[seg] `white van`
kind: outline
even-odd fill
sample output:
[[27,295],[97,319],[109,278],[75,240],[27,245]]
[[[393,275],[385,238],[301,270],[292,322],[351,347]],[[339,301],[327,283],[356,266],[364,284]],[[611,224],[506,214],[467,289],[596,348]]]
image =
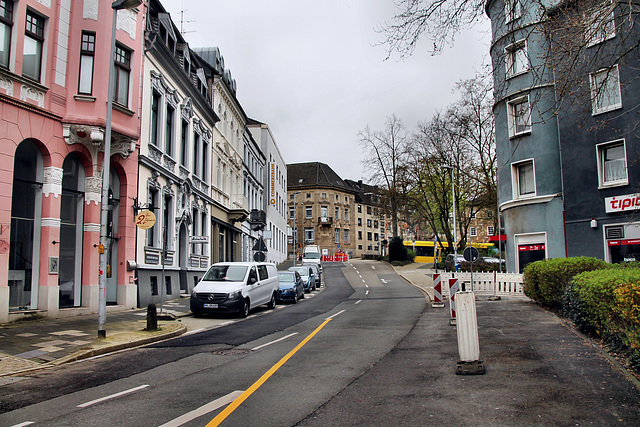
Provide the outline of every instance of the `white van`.
[[319,270],[322,271],[321,258],[321,254],[320,249],[318,245],[308,245],[303,248],[302,263],[305,264],[313,264],[317,265]]
[[279,286],[279,280],[275,264],[250,262],[221,262],[211,266],[200,281],[194,288],[191,294],[190,305],[192,313],[196,316],[206,313],[216,312],[221,313],[236,313],[245,318],[251,309],[266,303],[272,310],[276,305],[276,299]]

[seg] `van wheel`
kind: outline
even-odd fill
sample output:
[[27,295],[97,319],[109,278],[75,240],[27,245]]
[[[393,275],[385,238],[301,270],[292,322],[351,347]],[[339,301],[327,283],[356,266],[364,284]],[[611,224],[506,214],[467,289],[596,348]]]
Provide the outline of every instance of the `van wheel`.
[[276,305],[276,297],[273,293],[270,301],[267,306],[268,308],[272,310],[275,309]]
[[240,317],[245,318],[248,316],[249,312],[249,302],[246,298],[243,302],[243,304],[242,308],[240,312]]

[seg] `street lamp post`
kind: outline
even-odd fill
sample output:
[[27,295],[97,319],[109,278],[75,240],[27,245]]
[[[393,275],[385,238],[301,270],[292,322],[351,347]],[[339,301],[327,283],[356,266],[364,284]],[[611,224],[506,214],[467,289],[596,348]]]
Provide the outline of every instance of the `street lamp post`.
[[294,226],[293,237],[293,253],[294,255],[293,266],[296,266],[297,256],[296,257],[297,241],[297,234],[296,221],[297,211],[296,204],[295,195],[300,193],[302,191],[296,191],[292,193],[293,197],[294,205],[293,204],[294,210],[294,215],[293,222]]
[[114,81],[114,62],[116,39],[117,11],[125,9],[130,10],[140,5],[143,0],[117,0],[110,4],[113,12],[112,23],[110,55],[108,60],[109,66],[109,76],[107,98],[106,129],[104,143],[104,154],[102,175],[101,213],[99,269],[98,334],[98,338],[106,338],[106,270],[107,256],[105,249],[107,246],[107,231],[110,176],[111,138],[112,126],[112,116]]
[[453,238],[454,260],[454,271],[455,269],[455,265],[457,261],[457,237],[456,214],[456,203],[455,194],[454,175],[453,166],[443,165],[441,166],[445,169],[449,169],[451,173],[452,188],[453,210]]

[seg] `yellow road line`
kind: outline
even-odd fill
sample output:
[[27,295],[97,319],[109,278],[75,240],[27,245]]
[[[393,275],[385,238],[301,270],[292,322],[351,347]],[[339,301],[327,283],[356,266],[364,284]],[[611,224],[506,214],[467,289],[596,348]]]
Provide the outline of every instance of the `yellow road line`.
[[292,350],[271,368],[250,387],[237,398],[218,415],[205,426],[207,427],[216,427],[223,421],[269,378],[301,348],[319,332],[332,318],[328,318],[317,328]]

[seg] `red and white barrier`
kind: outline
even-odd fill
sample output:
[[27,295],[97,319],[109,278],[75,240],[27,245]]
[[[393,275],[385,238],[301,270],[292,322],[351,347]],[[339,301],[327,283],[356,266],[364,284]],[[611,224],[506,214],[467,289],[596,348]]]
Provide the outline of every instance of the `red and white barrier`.
[[347,262],[348,260],[348,255],[346,254],[341,254],[339,255],[326,255],[322,256],[322,261],[325,262]]
[[432,303],[432,307],[437,308],[441,308],[445,306],[442,299],[441,280],[441,275],[438,273],[434,273],[432,277],[433,281],[434,299]]
[[450,324],[453,325],[455,324],[456,314],[455,299],[455,295],[460,289],[460,283],[458,278],[449,278],[449,290],[450,312]]

